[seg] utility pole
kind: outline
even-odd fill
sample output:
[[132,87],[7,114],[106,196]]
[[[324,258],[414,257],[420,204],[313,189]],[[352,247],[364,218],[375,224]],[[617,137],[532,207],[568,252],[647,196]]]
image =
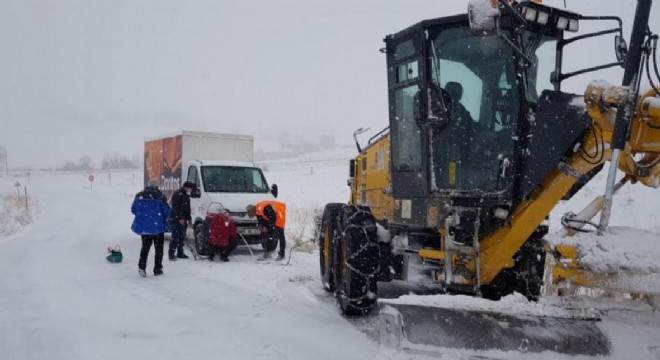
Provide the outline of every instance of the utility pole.
[[28,197],[27,192],[27,188],[25,185],[24,190],[25,196],[25,200],[26,212],[29,217]]

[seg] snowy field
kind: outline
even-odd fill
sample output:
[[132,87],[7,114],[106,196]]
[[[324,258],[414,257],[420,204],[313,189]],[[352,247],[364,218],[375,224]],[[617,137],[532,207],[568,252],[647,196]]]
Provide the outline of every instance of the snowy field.
[[[30,225],[20,226],[6,216],[0,219],[3,227],[15,226],[14,234],[0,237],[0,325],[0,360],[42,359],[243,359],[431,359],[429,355],[394,351],[380,346],[375,335],[376,319],[373,315],[363,320],[347,320],[340,315],[332,296],[323,290],[319,281],[318,254],[313,247],[303,247],[303,251],[293,251],[290,264],[256,263],[259,247],[252,256],[244,247],[236,250],[229,263],[187,260],[164,261],[164,277],[152,277],[153,249],[150,254],[147,279],[138,277],[137,267],[140,239],[129,230],[132,219],[130,207],[134,194],[141,189],[141,172],[113,172],[111,186],[106,173],[98,172],[92,189],[85,174],[33,172],[27,189],[37,206]],[[349,197],[346,182],[349,156],[353,149],[326,154],[317,154],[294,160],[271,161],[264,164],[269,182],[278,184],[282,200],[289,203],[288,246],[311,239],[313,231],[313,213],[327,202],[343,202]],[[635,307],[610,302],[599,327],[610,337],[614,352],[605,359],[660,359],[660,314],[643,304]],[[613,225],[631,227],[658,234],[660,230],[657,208],[660,193],[637,185],[622,189],[613,216]],[[549,315],[553,305],[548,303],[530,304],[513,295],[498,303],[459,296],[408,297],[416,301],[441,305]],[[485,352],[449,349],[433,355],[442,359],[563,359],[568,357],[555,353],[530,354],[492,350]],[[568,204],[562,204],[553,215],[552,228],[557,230],[560,214],[568,210],[577,211],[603,190],[600,178],[593,186]],[[20,176],[0,177],[0,196],[16,197],[15,181],[27,184],[27,178]],[[124,254],[124,263],[112,264],[105,262],[106,246],[120,244]],[[604,308],[594,302],[587,307]]]

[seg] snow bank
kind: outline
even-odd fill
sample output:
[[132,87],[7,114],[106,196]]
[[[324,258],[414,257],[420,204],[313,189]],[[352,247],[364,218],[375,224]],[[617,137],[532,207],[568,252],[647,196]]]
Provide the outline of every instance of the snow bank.
[[32,197],[27,198],[28,207],[26,210],[26,200],[24,196],[8,195],[0,196],[0,239],[18,232],[24,227],[33,222],[37,215],[39,207],[36,199]]
[[622,226],[612,227],[602,236],[598,236],[594,233],[579,233],[574,236],[565,238],[555,235],[549,235],[545,237],[551,245],[567,244],[576,246],[578,250],[578,261],[592,271],[601,272],[614,272],[618,271],[649,272],[660,273],[660,263],[658,259],[658,250],[660,246],[660,234],[645,231]]

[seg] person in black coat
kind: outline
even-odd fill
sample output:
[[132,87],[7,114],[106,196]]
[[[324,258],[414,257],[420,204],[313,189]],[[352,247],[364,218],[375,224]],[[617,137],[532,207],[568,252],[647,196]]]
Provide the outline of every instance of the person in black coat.
[[172,208],[171,218],[173,221],[172,238],[170,242],[168,254],[170,260],[175,260],[179,258],[185,259],[189,257],[184,253],[183,248],[185,240],[187,225],[191,220],[190,195],[196,186],[194,182],[186,181],[181,188],[176,191],[172,196],[171,202]]

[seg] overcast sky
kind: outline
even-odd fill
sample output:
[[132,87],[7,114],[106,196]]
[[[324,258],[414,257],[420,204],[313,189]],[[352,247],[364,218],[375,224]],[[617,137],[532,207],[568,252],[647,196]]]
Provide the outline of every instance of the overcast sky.
[[[323,135],[332,135],[338,143],[350,143],[353,129],[363,126],[378,130],[388,126],[385,57],[378,50],[385,35],[396,32],[421,20],[465,12],[468,0],[335,0],[329,1],[273,0],[0,0],[0,143],[8,150],[10,167],[53,166],[88,155],[99,165],[102,154],[117,152],[131,156],[143,152],[143,139],[183,129],[254,134],[259,148],[283,138],[317,140]],[[567,0],[568,9],[591,15],[618,15],[623,17],[628,39],[636,0]],[[619,84],[622,71],[616,70],[590,76]],[[603,54],[613,58],[612,44],[608,39],[606,48],[590,47],[587,55]],[[660,32],[660,4],[656,3],[651,15],[653,30]],[[566,84],[569,89],[581,93],[588,78]],[[545,0],[545,4],[564,7],[564,0]],[[586,54],[573,57],[580,65],[588,59]]]

